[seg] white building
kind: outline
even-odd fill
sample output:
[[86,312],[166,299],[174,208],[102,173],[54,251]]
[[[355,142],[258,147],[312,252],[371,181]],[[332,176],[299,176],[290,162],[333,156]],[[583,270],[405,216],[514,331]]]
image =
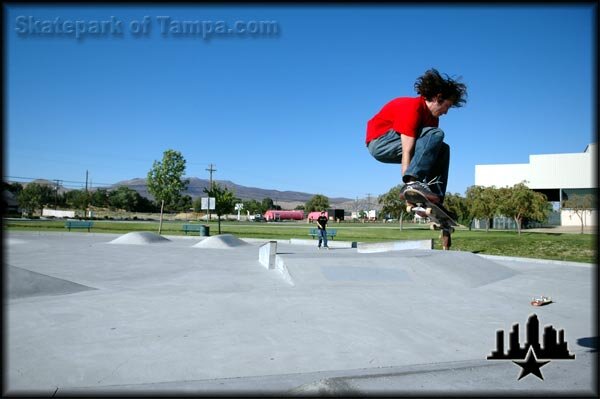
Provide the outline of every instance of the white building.
[[[580,194],[591,194],[597,197],[597,143],[592,143],[581,153],[530,155],[528,164],[519,164],[475,165],[475,185],[484,186],[509,187],[519,183],[525,181],[528,187],[536,191],[544,193],[550,201],[556,203],[559,209],[564,200],[568,199],[569,195]],[[580,225],[580,220],[573,212],[567,209],[560,209],[560,225]],[[596,225],[596,209],[585,214],[586,225]]]
[[42,212],[42,216],[46,217],[51,216],[49,217],[66,218],[74,218],[75,216],[75,211],[71,210],[58,210],[48,209],[44,208]]
[[369,220],[376,220],[378,216],[378,211],[373,209],[374,210],[364,211],[356,211],[351,213],[351,218],[354,219],[361,219],[362,212],[366,213],[365,214],[364,216]]

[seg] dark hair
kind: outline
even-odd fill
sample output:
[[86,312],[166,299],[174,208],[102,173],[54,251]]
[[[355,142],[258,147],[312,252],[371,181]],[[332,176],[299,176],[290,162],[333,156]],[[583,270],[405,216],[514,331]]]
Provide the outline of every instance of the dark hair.
[[420,95],[431,101],[440,93],[443,100],[449,100],[453,101],[452,107],[461,107],[466,103],[467,89],[465,84],[456,81],[445,74],[445,78],[441,76],[439,72],[433,68],[427,71],[420,77],[416,81],[414,85],[415,91]]

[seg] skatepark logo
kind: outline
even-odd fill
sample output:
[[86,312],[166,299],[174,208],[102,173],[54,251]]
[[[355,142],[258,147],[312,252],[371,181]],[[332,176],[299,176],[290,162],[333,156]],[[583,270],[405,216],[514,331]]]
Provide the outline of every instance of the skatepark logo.
[[504,330],[497,330],[496,337],[496,349],[486,358],[489,360],[511,360],[522,369],[517,380],[520,380],[526,376],[532,374],[543,380],[541,368],[552,360],[570,360],[575,359],[575,355],[569,352],[564,336],[564,330],[556,331],[551,325],[545,326],[543,337],[543,348],[540,344],[539,325],[537,314],[532,314],[528,319],[526,330],[526,342],[524,346],[521,346],[519,340],[519,323],[513,324],[512,329],[509,335],[509,347],[508,352],[504,352]]

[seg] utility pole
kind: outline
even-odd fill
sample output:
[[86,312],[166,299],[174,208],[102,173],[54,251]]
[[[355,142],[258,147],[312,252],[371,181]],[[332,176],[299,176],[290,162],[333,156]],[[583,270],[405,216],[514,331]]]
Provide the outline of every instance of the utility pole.
[[213,180],[212,176],[213,172],[217,172],[215,171],[217,170],[212,167],[216,166],[211,163],[209,166],[210,167],[205,170],[209,171],[209,175],[210,189],[212,189]]
[[[213,188],[213,176],[212,178],[213,172],[216,172],[216,168],[215,170],[214,167],[215,165],[212,164],[212,162],[206,170],[209,171],[209,189],[212,190]],[[208,220],[211,220],[210,200],[210,196],[209,194],[208,205],[208,216],[209,216]]]
[[89,204],[88,201],[88,178],[89,174],[88,170],[86,170],[86,174],[85,191],[85,204],[84,215],[84,219],[87,217],[88,213]]
[[60,180],[56,179],[55,182],[56,182],[55,193],[55,210],[57,209],[58,197],[58,192],[59,188]]

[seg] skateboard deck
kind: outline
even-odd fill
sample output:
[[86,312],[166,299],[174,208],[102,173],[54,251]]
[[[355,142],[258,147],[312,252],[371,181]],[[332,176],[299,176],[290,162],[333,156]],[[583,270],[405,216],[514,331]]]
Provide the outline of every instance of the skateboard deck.
[[404,193],[405,200],[408,204],[407,207],[407,211],[419,214],[421,216],[428,216],[434,223],[431,228],[442,230],[442,246],[444,250],[449,249],[451,242],[451,234],[454,230],[453,226],[458,226],[458,223],[446,213],[444,209],[428,200],[421,192],[409,188]]
[[538,298],[532,298],[531,303],[532,306],[543,306],[552,303],[552,299],[553,298],[549,297],[542,296]]

